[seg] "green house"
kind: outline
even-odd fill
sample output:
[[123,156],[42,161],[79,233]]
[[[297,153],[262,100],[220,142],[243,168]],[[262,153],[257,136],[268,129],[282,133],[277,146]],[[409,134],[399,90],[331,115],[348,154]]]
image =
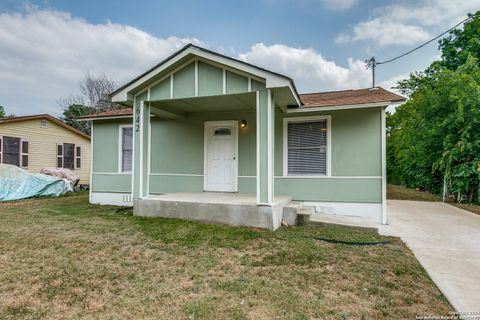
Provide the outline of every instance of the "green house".
[[112,100],[128,108],[87,116],[84,120],[92,121],[92,157],[90,203],[132,205],[137,215],[173,217],[238,225],[245,225],[277,229],[283,218],[293,223],[285,208],[314,207],[314,214],[332,214],[364,217],[379,223],[386,223],[385,114],[386,106],[404,101],[403,97],[380,88],[299,94],[291,78],[190,44],[112,93]]

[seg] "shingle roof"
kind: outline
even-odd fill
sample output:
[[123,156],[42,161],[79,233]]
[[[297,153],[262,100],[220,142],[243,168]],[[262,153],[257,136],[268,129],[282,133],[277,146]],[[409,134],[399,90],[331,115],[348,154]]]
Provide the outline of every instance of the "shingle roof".
[[365,89],[349,90],[326,92],[300,94],[300,99],[304,108],[313,107],[341,106],[346,105],[354,105],[376,103],[387,102],[391,103],[396,102],[402,102],[406,100],[406,98],[379,87]]
[[29,120],[42,119],[47,119],[57,124],[58,125],[63,127],[85,138],[91,140],[90,136],[68,125],[62,121],[48,114],[39,114],[37,115],[21,116],[0,118],[0,125],[3,123],[7,123],[23,121]]
[[[386,90],[380,87],[375,88],[337,91],[302,94],[299,95],[303,108],[338,106],[358,105],[385,102],[386,104],[406,101],[406,98]],[[79,117],[79,119],[97,119],[115,117],[130,116],[134,113],[130,107],[125,109],[120,109]]]
[[119,117],[126,116],[130,116],[134,113],[132,108],[125,108],[123,109],[119,109],[92,114],[84,116],[78,117],[78,119],[82,119],[101,118]]

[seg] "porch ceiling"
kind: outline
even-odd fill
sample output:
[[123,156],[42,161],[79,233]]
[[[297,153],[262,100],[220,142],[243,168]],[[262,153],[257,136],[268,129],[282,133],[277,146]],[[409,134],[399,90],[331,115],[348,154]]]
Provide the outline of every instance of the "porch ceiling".
[[150,103],[152,113],[159,117],[169,119],[174,119],[184,117],[189,113],[198,112],[212,112],[225,111],[246,110],[250,110],[254,111],[256,107],[256,93],[253,92],[246,93],[214,96],[189,98],[146,101]]

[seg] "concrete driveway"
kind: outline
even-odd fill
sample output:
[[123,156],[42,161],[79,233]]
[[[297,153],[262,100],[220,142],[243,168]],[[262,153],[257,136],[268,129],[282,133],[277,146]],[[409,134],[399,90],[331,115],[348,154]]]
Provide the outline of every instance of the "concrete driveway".
[[425,269],[456,310],[462,312],[469,312],[480,311],[480,216],[440,202],[388,200],[388,211],[389,225],[379,227],[380,234],[399,236],[412,251]]

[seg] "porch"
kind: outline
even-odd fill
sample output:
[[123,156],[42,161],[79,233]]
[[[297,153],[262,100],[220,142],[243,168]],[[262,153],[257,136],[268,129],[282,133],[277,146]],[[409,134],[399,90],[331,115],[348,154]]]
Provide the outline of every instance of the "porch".
[[220,192],[180,192],[176,193],[169,193],[161,195],[151,195],[145,198],[134,200],[134,214],[141,216],[173,218],[192,220],[210,223],[217,223],[238,226],[247,226],[263,228],[274,230],[280,227],[283,216],[284,207],[290,203],[291,198],[287,196],[275,196],[271,205],[267,206],[261,206],[257,205],[257,199],[256,195],[250,194],[226,193]]

